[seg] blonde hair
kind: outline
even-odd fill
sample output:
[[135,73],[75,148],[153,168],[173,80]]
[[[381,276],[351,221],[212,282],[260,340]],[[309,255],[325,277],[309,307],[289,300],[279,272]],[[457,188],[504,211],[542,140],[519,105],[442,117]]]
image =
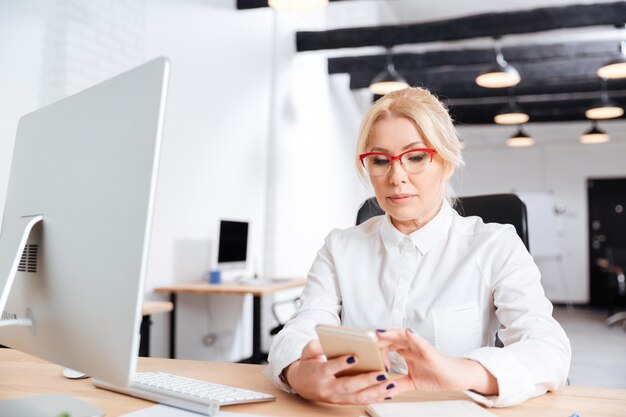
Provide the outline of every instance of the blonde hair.
[[[433,148],[446,164],[456,169],[464,165],[461,153],[462,145],[447,109],[435,96],[425,89],[417,87],[412,87],[392,92],[379,99],[367,112],[361,124],[356,150],[356,163],[358,174],[362,179],[366,179],[367,175],[359,159],[359,155],[367,152],[369,144],[371,132],[375,123],[381,119],[391,117],[403,117],[413,121],[421,135],[425,139],[427,146]],[[445,198],[452,203],[454,192],[450,184],[446,181]]]

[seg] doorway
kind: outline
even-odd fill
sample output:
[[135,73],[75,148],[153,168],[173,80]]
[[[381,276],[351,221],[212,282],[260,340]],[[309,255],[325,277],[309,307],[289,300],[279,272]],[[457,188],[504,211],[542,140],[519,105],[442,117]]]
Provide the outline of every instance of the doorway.
[[599,179],[591,178],[587,180],[589,248],[589,265],[590,271],[589,276],[590,304],[595,307],[609,308],[610,310],[626,306],[626,297],[617,295],[618,289],[617,282],[608,274],[602,264],[607,258],[613,258],[615,254],[626,252],[626,178],[605,178]]

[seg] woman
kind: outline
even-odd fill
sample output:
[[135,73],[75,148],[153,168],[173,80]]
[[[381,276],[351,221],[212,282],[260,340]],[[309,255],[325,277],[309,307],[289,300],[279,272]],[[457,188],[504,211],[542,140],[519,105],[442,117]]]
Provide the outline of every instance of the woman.
[[[567,377],[571,354],[569,342],[562,328],[552,317],[552,305],[545,297],[540,281],[540,272],[511,225],[484,224],[479,217],[462,217],[451,207],[452,191],[448,182],[456,168],[462,165],[461,144],[445,107],[425,89],[409,88],[386,95],[376,102],[364,118],[357,145],[357,166],[361,176],[369,179],[379,204],[386,213],[347,230],[332,230],[310,269],[300,308],[272,343],[266,374],[280,387],[309,399],[334,403],[361,404],[382,401],[408,390],[457,390],[488,406],[509,406],[563,386]],[[334,374],[355,364],[356,357],[341,357],[325,361],[314,327],[320,323],[377,329],[381,347],[390,360],[390,371],[407,374],[391,383],[383,372],[336,378]],[[496,331],[504,347],[495,347]]]

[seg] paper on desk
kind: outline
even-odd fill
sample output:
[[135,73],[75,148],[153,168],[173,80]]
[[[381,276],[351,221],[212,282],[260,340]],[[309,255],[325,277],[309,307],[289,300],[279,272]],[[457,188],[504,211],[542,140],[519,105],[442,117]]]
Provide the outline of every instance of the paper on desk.
[[495,417],[495,415],[478,405],[472,402],[464,400],[449,400],[445,401],[407,402],[376,403],[368,405],[366,410],[370,416],[377,417],[403,417],[407,416],[416,417],[446,417],[453,416],[476,417]]
[[[159,404],[154,406],[146,408],[126,414],[120,417],[198,417],[202,415],[200,414],[177,408]],[[220,410],[215,417],[262,417],[264,416],[257,415],[238,413],[228,412]]]

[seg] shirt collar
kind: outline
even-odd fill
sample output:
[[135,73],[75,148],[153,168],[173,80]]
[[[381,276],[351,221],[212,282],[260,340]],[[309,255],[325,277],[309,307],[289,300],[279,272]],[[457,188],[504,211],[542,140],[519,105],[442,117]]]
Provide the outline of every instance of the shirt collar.
[[446,235],[450,227],[453,213],[450,204],[444,199],[440,210],[432,220],[408,236],[402,233],[393,226],[389,214],[386,214],[381,226],[380,233],[386,250],[389,251],[397,247],[407,237],[422,255],[423,255]]

